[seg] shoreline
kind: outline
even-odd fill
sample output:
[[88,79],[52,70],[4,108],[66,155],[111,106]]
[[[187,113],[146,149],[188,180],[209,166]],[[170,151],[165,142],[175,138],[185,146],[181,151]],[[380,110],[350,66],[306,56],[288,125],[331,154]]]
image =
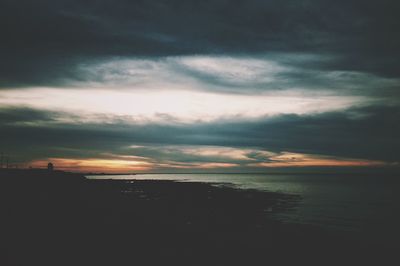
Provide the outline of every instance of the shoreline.
[[385,261],[390,258],[392,243],[376,243],[367,236],[360,238],[351,235],[300,224],[286,224],[271,218],[273,214],[292,210],[301,199],[296,195],[236,188],[222,184],[217,186],[199,182],[183,182],[156,180],[99,180],[87,179],[82,175],[63,172],[32,171],[28,172],[18,171],[8,172],[0,171],[1,206],[6,214],[2,220],[2,228],[7,228],[2,241],[3,256],[7,259],[6,265],[121,265],[131,264],[150,265],[168,264],[181,265],[253,265],[270,262],[277,266],[301,262],[312,264],[336,265],[344,260],[356,263],[360,261],[370,262],[374,259]]

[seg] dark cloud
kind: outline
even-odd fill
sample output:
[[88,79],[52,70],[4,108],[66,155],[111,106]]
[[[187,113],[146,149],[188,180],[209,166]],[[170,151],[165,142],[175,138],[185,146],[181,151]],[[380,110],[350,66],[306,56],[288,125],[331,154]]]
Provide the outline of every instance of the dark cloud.
[[5,126],[11,124],[11,125],[28,122],[31,123],[49,121],[54,121],[54,113],[46,112],[30,108],[16,107],[10,107],[6,108],[0,108],[0,125]]
[[[206,123],[181,124],[167,115],[158,117],[170,124],[130,124],[125,121],[136,121],[127,117],[97,116],[99,123],[87,122],[82,115],[20,107],[0,107],[0,146],[2,152],[11,153],[21,162],[50,157],[82,158],[127,155],[138,155],[158,160],[172,160],[183,163],[202,162],[222,163],[226,161],[217,156],[204,157],[194,154],[188,154],[168,146],[193,146],[250,147],[279,153],[284,151],[396,162],[400,161],[399,121],[400,35],[399,2],[394,0],[350,0],[346,1],[304,0],[271,1],[267,0],[140,0],[99,1],[65,0],[3,0],[0,4],[0,89],[38,86],[87,88],[94,83],[97,87],[113,89],[128,87],[159,88],[160,84],[179,84],[190,89],[199,89],[217,92],[252,94],[269,91],[300,89],[307,90],[303,97],[311,97],[314,92],[337,96],[364,96],[366,107],[354,107],[341,111],[300,115],[283,115],[246,120],[222,120]],[[185,63],[185,59],[197,57],[218,59],[216,69],[204,69]],[[270,160],[265,154],[255,151],[246,155],[259,162]],[[269,62],[283,69],[275,72],[267,67]],[[262,72],[250,60],[261,61]],[[144,145],[142,149],[129,148],[132,145]],[[254,71],[246,77],[246,68]]]
[[[130,125],[119,122],[107,124],[79,124],[59,122],[60,115],[55,121],[51,118],[52,123],[21,124],[15,123],[10,123],[10,120],[30,122],[44,121],[53,116],[43,111],[35,110],[36,115],[29,117],[25,115],[26,111],[13,109],[1,111],[0,132],[0,146],[4,152],[13,153],[21,162],[39,158],[56,157],[77,158],[100,157],[106,154],[132,155],[148,157],[155,160],[166,159],[175,160],[181,162],[206,161],[221,162],[218,156],[200,159],[196,153],[190,154],[180,154],[179,150],[168,148],[168,146],[190,145],[195,146],[248,147],[275,152],[294,152],[321,155],[328,155],[349,158],[354,158],[400,162],[400,142],[398,137],[400,133],[400,126],[398,122],[400,115],[400,107],[371,106],[360,108],[352,108],[345,111],[300,116],[296,115],[284,115],[249,121],[218,121],[210,123],[175,125],[158,124]],[[251,153],[247,157],[266,160],[263,154]],[[141,145],[152,148],[139,149],[132,148],[131,145]]]
[[317,69],[362,71],[388,77],[399,77],[399,53],[400,39],[398,31],[400,24],[397,12],[400,4],[396,0],[368,1],[355,0],[339,1],[310,0],[306,1],[289,0],[281,1],[239,0],[181,1],[176,0],[118,1],[105,0],[97,1],[73,1],[57,0],[25,1],[3,0],[0,4],[0,27],[2,38],[0,45],[0,87],[49,86],[62,86],[69,80],[77,80],[84,79],[76,68],[80,63],[112,57],[154,57],[170,55],[211,54],[306,53],[312,53],[334,57],[329,62],[310,64],[303,66]]

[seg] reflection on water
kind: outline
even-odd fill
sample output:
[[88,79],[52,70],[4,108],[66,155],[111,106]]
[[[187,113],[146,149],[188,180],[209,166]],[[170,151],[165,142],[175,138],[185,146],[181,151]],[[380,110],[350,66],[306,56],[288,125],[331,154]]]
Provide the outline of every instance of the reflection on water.
[[92,176],[92,178],[139,179],[176,180],[180,181],[221,182],[231,183],[241,188],[248,188],[301,195],[302,201],[295,210],[277,215],[277,218],[287,222],[293,222],[311,224],[343,230],[378,232],[383,233],[384,230],[391,231],[400,221],[398,212],[400,205],[400,178],[393,176],[349,175],[302,175],[290,174],[286,175],[260,174],[141,174],[143,175],[111,176]]

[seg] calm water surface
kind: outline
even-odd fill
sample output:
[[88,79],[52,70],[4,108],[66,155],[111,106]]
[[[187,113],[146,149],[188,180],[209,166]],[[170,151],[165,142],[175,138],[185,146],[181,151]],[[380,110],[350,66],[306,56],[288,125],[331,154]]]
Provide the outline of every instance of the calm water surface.
[[287,222],[303,223],[343,230],[389,234],[394,235],[397,228],[400,223],[400,177],[394,176],[362,175],[348,175],[344,174],[336,175],[328,175],[280,174],[276,175],[272,174],[141,174],[136,175],[118,176],[94,176],[90,178],[137,179],[192,181],[208,182],[213,183],[227,182],[241,188],[249,188],[274,192],[280,192],[301,195],[301,200],[296,209],[283,213],[277,214],[275,218]]

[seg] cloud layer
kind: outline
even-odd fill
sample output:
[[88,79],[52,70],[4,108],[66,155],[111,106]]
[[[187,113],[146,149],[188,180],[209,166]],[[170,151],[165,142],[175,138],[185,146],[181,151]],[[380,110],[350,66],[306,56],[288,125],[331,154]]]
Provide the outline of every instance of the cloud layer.
[[[1,146],[14,152],[15,157],[25,162],[58,158],[117,160],[127,163],[134,161],[133,171],[138,164],[148,169],[180,168],[187,169],[191,168],[230,167],[238,167],[242,170],[251,167],[295,166],[330,165],[390,165],[396,165],[400,160],[399,153],[400,143],[398,137],[400,130],[398,120],[400,108],[367,107],[314,115],[284,115],[250,121],[216,121],[211,123],[166,125],[162,124],[147,124],[135,125],[115,122],[110,125],[84,123],[65,123],[68,119],[63,116],[67,114],[42,112],[38,110],[20,109],[3,109],[0,113],[2,130],[0,134]],[[27,148],[30,152],[26,153]]]
[[41,165],[50,159],[68,169],[83,170],[102,170],[96,165],[106,165],[112,170],[156,171],[210,169],[249,171],[272,167],[345,166],[370,166],[397,165],[399,161],[400,73],[398,0],[366,1],[285,0],[281,1],[241,0],[180,1],[176,0],[116,1],[107,0],[91,1],[64,0],[20,1],[3,0],[0,4],[0,28],[2,35],[0,46],[0,151],[12,155],[16,163]]
[[150,1],[121,1],[102,0],[95,3],[78,1],[48,0],[37,2],[23,0],[15,1],[7,0],[1,2],[0,21],[2,36],[0,51],[2,60],[0,82],[4,87],[21,86],[47,86],[62,85],[65,78],[79,79],[80,74],[76,67],[83,62],[90,62],[111,57],[153,57],[171,55],[206,54],[216,54],[299,53],[310,53],[332,57],[330,62],[299,64],[312,69],[327,69],[341,71],[361,71],[389,77],[398,77],[399,38],[398,29],[400,25],[397,15],[399,4],[396,0],[368,1],[355,0],[334,2],[317,0],[297,1],[292,0],[278,1],[241,0],[183,1],[158,0]]

